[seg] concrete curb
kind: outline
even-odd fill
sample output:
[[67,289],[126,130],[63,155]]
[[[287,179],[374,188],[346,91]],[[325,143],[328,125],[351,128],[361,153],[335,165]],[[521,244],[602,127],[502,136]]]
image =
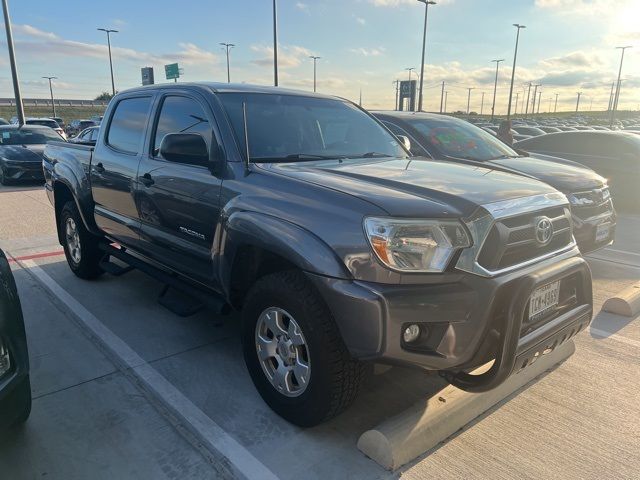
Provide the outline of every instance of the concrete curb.
[[397,416],[388,419],[373,429],[365,432],[359,438],[357,446],[366,455],[388,470],[394,470],[411,461],[430,450],[501,401],[572,355],[575,350],[574,341],[569,341],[557,348],[552,352],[539,358],[534,364],[507,379],[503,384],[488,392],[475,394],[462,391],[450,385],[424,401],[419,402]]
[[632,317],[640,313],[640,281],[623,290],[617,295],[606,300],[602,308],[603,311],[628,317]]

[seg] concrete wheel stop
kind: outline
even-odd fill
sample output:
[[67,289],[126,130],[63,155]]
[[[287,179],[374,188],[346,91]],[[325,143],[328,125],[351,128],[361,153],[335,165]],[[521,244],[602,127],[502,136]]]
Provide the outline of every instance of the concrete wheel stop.
[[[568,358],[575,352],[575,345],[573,341],[568,341],[549,353],[540,357],[536,362],[510,377],[498,387],[490,391],[482,393],[468,393],[450,385],[436,393],[425,401],[420,401],[401,413],[382,422],[374,428],[363,433],[357,443],[358,449],[387,470],[394,470],[426,453],[466,426],[470,422],[532,381]],[[480,367],[475,373],[479,373],[486,367]]]
[[603,311],[627,317],[632,317],[640,313],[640,281],[623,290],[618,294],[606,300],[602,308]]

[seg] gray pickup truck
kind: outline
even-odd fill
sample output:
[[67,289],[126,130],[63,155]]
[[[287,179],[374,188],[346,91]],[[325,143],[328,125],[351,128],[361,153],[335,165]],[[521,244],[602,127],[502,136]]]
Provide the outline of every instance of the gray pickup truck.
[[[223,84],[182,84],[139,87],[119,94],[110,102],[95,147],[57,143],[47,145],[43,162],[47,193],[55,208],[59,238],[73,273],[88,280],[104,273],[121,274],[134,267],[167,284],[160,301],[177,313],[186,315],[202,304],[219,312],[231,309],[242,311],[242,340],[246,365],[258,391],[269,406],[286,419],[301,426],[315,425],[343,411],[357,394],[366,360],[414,366],[440,372],[449,382],[468,391],[487,391],[588,326],[592,313],[591,275],[576,246],[567,197],[542,182],[493,167],[471,166],[411,157],[404,143],[373,117],[348,100],[278,88]],[[496,360],[486,373],[471,374],[472,368]]]

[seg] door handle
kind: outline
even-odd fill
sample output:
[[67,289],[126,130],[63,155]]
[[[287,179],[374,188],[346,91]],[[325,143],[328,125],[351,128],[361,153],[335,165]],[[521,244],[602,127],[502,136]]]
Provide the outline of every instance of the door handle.
[[105,169],[102,163],[98,163],[95,167],[95,171],[98,173],[102,173],[105,172]]
[[141,178],[140,176],[140,181],[145,187],[149,187],[155,183],[152,177],[149,173],[145,173]]

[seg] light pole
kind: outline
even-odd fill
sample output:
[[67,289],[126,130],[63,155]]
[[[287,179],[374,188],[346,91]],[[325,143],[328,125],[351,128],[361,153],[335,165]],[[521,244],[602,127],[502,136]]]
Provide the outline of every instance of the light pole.
[[480,115],[484,114],[483,113],[483,109],[484,101],[485,92],[483,90],[481,98],[481,104]]
[[52,81],[53,79],[57,79],[57,77],[53,76],[45,76],[41,77],[44,79],[48,79],[49,83],[50,91],[50,96],[52,104],[52,116],[56,118],[56,111],[55,107],[54,98],[52,87]]
[[512,97],[515,72],[517,56],[520,29],[526,28],[526,26],[518,24],[513,24],[517,29],[517,33],[515,47],[511,78],[510,87],[508,106],[507,116],[507,120],[510,120],[511,111]]
[[468,96],[467,111],[467,115],[469,115],[470,111],[470,99],[471,91],[476,88],[474,87],[468,87]]
[[619,97],[621,83],[621,74],[624,57],[625,50],[628,48],[632,48],[632,46],[628,45],[627,46],[617,47],[615,48],[621,50],[621,57],[616,85],[616,90],[612,106],[611,113],[610,126],[613,126],[614,119],[618,101]]
[[[415,71],[415,67],[404,68],[407,70],[409,74],[409,88],[411,92],[411,74],[414,69]],[[411,103],[409,100],[409,105],[407,109],[409,111],[411,107]],[[415,103],[414,104],[415,106]]]
[[445,91],[444,94],[445,94],[444,99],[444,113],[446,114],[447,109],[448,91]]
[[540,91],[538,95],[538,97],[537,112],[535,113],[539,114],[540,112],[540,105],[542,93],[542,91]]
[[400,81],[398,78],[391,83],[395,85],[395,110],[397,111],[399,108],[398,104],[399,94],[399,87]]
[[537,90],[540,85],[541,87],[541,84],[537,84],[535,85],[534,86],[534,94],[532,100],[532,115],[535,115],[537,96]]
[[227,71],[228,83],[230,83],[230,69],[229,52],[231,48],[235,47],[235,44],[221,42],[220,45],[224,46],[226,49],[226,57]]
[[560,94],[556,93],[555,94],[555,98],[554,113],[558,112],[557,111],[558,95]]
[[110,33],[118,33],[118,30],[101,28],[97,28],[97,30],[106,32],[108,45],[109,60],[111,77],[112,89],[112,95],[115,96],[115,87],[113,70],[112,57],[110,41]]
[[612,82],[611,87],[608,106],[607,111],[609,111],[612,109],[612,105],[613,99],[615,82]]
[[444,95],[445,81],[442,81],[441,92],[440,111],[441,115],[443,112],[443,103]]
[[418,101],[418,111],[422,111],[423,99],[423,81],[424,73],[425,51],[426,43],[427,27],[428,9],[429,5],[434,5],[437,3],[432,0],[418,0],[418,2],[426,4],[425,5],[424,28],[423,31],[422,56],[421,60],[420,77],[419,94]]
[[16,66],[15,54],[13,42],[12,30],[7,0],[2,0],[4,19],[10,62],[16,106],[19,125],[24,125],[25,122],[24,109],[20,89],[18,74]]
[[278,86],[278,52],[277,29],[277,9],[276,0],[273,0],[273,23],[274,53],[274,86]]
[[312,91],[316,92],[316,66],[317,60],[321,58],[320,56],[315,56],[311,55],[313,56],[309,56],[309,58],[313,59],[313,82],[314,90]]
[[[532,83],[530,82],[529,81],[527,93],[527,98],[525,104],[525,113],[524,117],[527,118],[529,105],[530,95]],[[523,95],[523,101],[524,99],[524,93]]]
[[578,112],[579,108],[580,98],[582,94],[582,92],[577,92],[577,98],[576,109],[576,113]]
[[495,112],[495,104],[496,98],[497,84],[498,76],[499,64],[505,60],[503,59],[496,59],[491,61],[496,63],[496,69],[494,85],[493,100],[492,104],[491,117],[491,121],[493,121]]

